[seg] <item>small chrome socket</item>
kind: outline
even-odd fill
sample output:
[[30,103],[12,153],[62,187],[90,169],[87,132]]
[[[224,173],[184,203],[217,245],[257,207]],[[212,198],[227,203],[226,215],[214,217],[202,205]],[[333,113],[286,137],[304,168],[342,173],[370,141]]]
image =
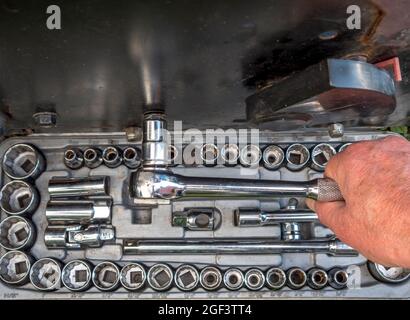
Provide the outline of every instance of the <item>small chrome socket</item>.
[[84,164],[84,160],[83,153],[80,149],[76,148],[71,148],[64,151],[64,164],[70,169],[76,170],[81,168]]
[[282,269],[278,268],[270,268],[266,273],[266,285],[270,288],[274,290],[278,290],[285,286],[286,282],[286,274]]
[[260,161],[262,157],[262,155],[261,151],[259,147],[255,145],[247,145],[241,149],[239,160],[242,165],[246,167],[253,167],[258,166]]
[[38,192],[36,188],[28,183],[23,181],[15,180],[4,185],[0,192],[0,206],[3,211],[9,215],[29,215],[35,212],[38,207],[40,201],[40,197]]
[[33,257],[21,251],[14,250],[6,253],[0,258],[0,280],[9,285],[16,286],[20,286],[25,284],[29,282],[29,275],[30,269],[34,261]]
[[310,153],[307,147],[301,144],[293,144],[287,148],[285,157],[287,162],[286,165],[289,170],[296,171],[302,170],[308,163],[310,158]]
[[244,279],[244,283],[247,288],[254,291],[262,289],[265,283],[265,277],[262,271],[258,269],[254,268],[252,268],[245,273]]
[[307,281],[307,276],[305,272],[305,271],[300,268],[295,267],[290,269],[286,272],[287,278],[287,286],[292,289],[296,290],[300,289],[304,287]]
[[274,145],[270,145],[264,149],[262,158],[264,167],[269,170],[275,170],[282,166],[283,162],[284,162],[285,156],[284,151],[278,146]]
[[225,166],[235,166],[238,164],[238,160],[240,155],[240,151],[238,146],[235,144],[225,144],[221,149],[220,155],[222,159]]
[[121,151],[117,148],[113,146],[109,146],[104,149],[102,155],[103,161],[105,165],[109,168],[115,168],[121,165],[122,163],[122,158]]
[[99,167],[103,162],[101,150],[100,150],[96,148],[88,148],[86,149],[85,149],[83,154],[85,166],[91,169],[93,169]]
[[33,286],[38,290],[43,291],[51,291],[59,289],[61,286],[61,262],[53,258],[42,258],[34,263],[30,271],[30,281]]
[[172,286],[174,274],[172,270],[168,265],[164,264],[154,264],[149,270],[147,275],[147,279],[149,286],[153,289],[157,291],[164,291],[168,289]]
[[222,275],[221,271],[217,268],[216,267],[208,266],[201,270],[200,275],[200,283],[202,287],[206,290],[211,291],[217,290],[221,286],[222,280]]
[[196,289],[199,283],[199,274],[196,268],[190,265],[182,265],[175,271],[174,280],[175,284],[180,290],[185,291],[192,291]]
[[307,283],[309,287],[313,289],[318,290],[325,288],[328,284],[329,277],[326,271],[322,269],[318,268],[313,268],[308,271],[307,276]]
[[141,265],[137,263],[129,263],[122,268],[120,274],[120,281],[123,287],[130,291],[135,291],[143,288],[146,282],[146,277],[147,279],[145,268]]
[[344,269],[338,267],[334,267],[328,271],[329,281],[329,285],[333,288],[339,290],[343,289],[347,287],[349,275],[348,274]]
[[46,165],[46,161],[44,157],[38,149],[31,145],[25,144],[15,144],[8,149],[3,156],[3,160],[2,164],[3,170],[8,177],[14,180],[24,180],[31,179],[33,180],[37,178],[45,171]]
[[0,246],[7,250],[26,250],[30,248],[34,244],[36,237],[36,231],[34,226],[31,222],[24,218],[19,216],[9,216],[0,223]]
[[226,270],[223,277],[223,281],[226,288],[230,290],[238,290],[242,288],[244,283],[244,276],[242,271],[238,269],[234,268],[233,268]]
[[169,145],[168,148],[168,165],[171,166],[176,166],[183,163],[180,155],[180,153],[177,147],[173,145]]
[[140,149],[132,147],[128,147],[123,150],[123,159],[124,165],[131,169],[135,169],[141,166],[142,160],[142,153]]
[[204,144],[200,150],[200,155],[202,162],[203,166],[214,166],[217,164],[217,160],[219,156],[219,150],[217,146],[213,144]]
[[91,280],[92,276],[92,271],[93,267],[89,262],[82,260],[72,260],[65,265],[62,271],[62,282],[65,287],[71,291],[77,292],[84,291],[88,289],[93,285]]
[[335,155],[336,155],[336,151],[334,147],[329,144],[325,143],[322,143],[317,145],[312,149],[311,156],[312,163],[311,165],[312,169],[319,171],[324,171],[327,164],[331,158]]
[[96,265],[92,273],[92,281],[95,287],[96,287],[101,291],[114,291],[120,284],[120,272],[118,266],[114,263],[109,261],[105,261]]
[[338,151],[339,153],[345,150],[348,146],[352,145],[352,143],[346,143],[344,144],[340,146],[339,145]]

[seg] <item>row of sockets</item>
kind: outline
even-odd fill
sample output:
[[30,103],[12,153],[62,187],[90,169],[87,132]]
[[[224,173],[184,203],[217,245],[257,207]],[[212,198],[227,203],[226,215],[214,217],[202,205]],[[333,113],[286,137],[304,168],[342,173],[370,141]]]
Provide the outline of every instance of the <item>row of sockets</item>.
[[[205,144],[200,147],[193,145],[189,145],[183,148],[182,152],[174,145],[169,145],[168,160],[170,166],[182,164],[189,166],[196,165],[214,166],[218,164],[222,164],[226,166],[235,166],[239,164],[245,167],[257,166],[262,162],[265,168],[271,170],[275,170],[286,164],[288,169],[296,171],[300,170],[307,166],[310,161],[312,169],[322,171],[331,157],[337,153],[336,149],[331,144],[321,143],[314,146],[311,150],[304,145],[298,143],[291,145],[284,150],[280,146],[274,145],[270,145],[264,148],[262,152],[259,146],[251,144],[240,148],[235,144],[227,144],[220,148],[213,144]],[[101,150],[95,147],[82,150],[78,148],[70,148],[64,151],[64,162],[67,167],[71,169],[78,169],[84,166],[93,169],[103,164],[110,168],[115,168],[123,163],[130,169],[138,168],[141,164],[141,149],[134,147],[127,147],[123,150],[113,146],[109,146]],[[337,148],[340,153],[351,143],[346,143]]]
[[265,271],[255,268],[251,268],[244,272],[237,268],[230,268],[222,270],[213,266],[207,266],[200,270],[191,265],[182,265],[175,269],[166,264],[155,264],[148,268],[138,263],[128,263],[121,268],[115,263],[108,261],[102,262],[93,267],[90,262],[83,260],[73,260],[64,265],[55,258],[43,258],[34,262],[34,257],[21,251],[8,251],[0,260],[0,278],[5,284],[17,286],[30,282],[37,290],[48,291],[60,289],[62,285],[71,291],[84,291],[89,289],[93,286],[102,291],[113,291],[121,286],[130,291],[142,290],[147,287],[157,291],[169,290],[174,286],[182,291],[191,291],[202,288],[208,291],[214,291],[223,288],[234,291],[243,288],[254,291],[260,290],[265,287],[276,291],[286,286],[296,290],[308,286],[313,289],[319,290],[329,286],[338,290],[346,288],[348,281],[348,274],[343,268],[335,267],[328,271],[316,267],[309,269],[306,273],[302,268],[294,267],[285,271],[279,268],[271,268]]

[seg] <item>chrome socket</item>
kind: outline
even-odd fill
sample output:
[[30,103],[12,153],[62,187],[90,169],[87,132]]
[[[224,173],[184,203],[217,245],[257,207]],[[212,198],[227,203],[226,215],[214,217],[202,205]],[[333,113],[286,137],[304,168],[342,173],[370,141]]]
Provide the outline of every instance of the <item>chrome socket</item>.
[[349,275],[348,274],[344,269],[338,267],[334,267],[328,271],[329,281],[329,285],[333,288],[339,290],[343,289],[347,287]]
[[52,248],[82,249],[90,247],[94,247],[95,248],[100,247],[107,241],[115,239],[115,231],[112,226],[98,225],[80,226],[82,225],[57,226],[49,225],[44,232],[44,240],[45,244],[48,248]]
[[230,290],[238,290],[242,288],[244,283],[244,276],[242,271],[238,269],[234,268],[233,268],[226,270],[223,277],[223,281],[226,288]]
[[410,279],[410,269],[406,269],[401,267],[388,267],[368,261],[367,265],[370,272],[373,277],[377,280],[385,283],[396,284],[402,283]]
[[297,222],[286,222],[281,224],[281,239],[285,241],[305,240],[304,239],[301,224]]
[[322,289],[328,285],[328,282],[329,278],[327,273],[325,270],[318,268],[313,268],[308,271],[307,276],[307,283],[310,288],[317,290]]
[[103,161],[105,165],[109,168],[115,168],[121,165],[122,163],[122,158],[121,151],[117,148],[113,146],[109,146],[104,149],[102,155]]
[[61,286],[61,262],[53,258],[42,258],[34,263],[30,271],[30,281],[33,286],[37,289],[43,291],[50,291],[59,289]]
[[269,145],[271,146],[266,147],[264,151],[263,152],[263,157],[262,155],[263,163],[264,167],[269,170],[275,170],[277,169],[283,164],[285,157],[284,151],[279,146],[273,145]]
[[295,267],[290,269],[286,272],[287,280],[287,286],[292,289],[296,290],[300,289],[304,287],[307,281],[307,276],[305,272],[305,271],[300,268]]
[[52,200],[48,202],[45,213],[47,220],[50,224],[85,224],[102,223],[109,224],[111,221],[111,217],[112,199],[96,199],[94,200]]
[[285,157],[287,162],[286,166],[289,170],[296,171],[301,170],[306,166],[309,161],[310,155],[310,153],[307,147],[301,144],[293,144],[287,148]]
[[100,263],[96,265],[92,273],[92,281],[95,287],[102,291],[112,291],[116,289],[120,284],[119,278],[120,273],[119,269],[116,264],[108,261]]
[[19,216],[10,216],[3,220],[0,224],[0,246],[8,250],[25,250],[29,249],[33,245],[36,238],[36,233],[34,225],[31,222],[24,218]]
[[33,257],[23,252],[19,251],[9,251],[3,255],[0,259],[0,280],[9,285],[18,286],[23,285],[29,282],[29,274],[31,266],[34,261]]
[[311,154],[312,166],[311,164],[312,169],[319,171],[324,171],[327,164],[331,158],[335,155],[336,155],[336,151],[334,147],[329,144],[325,143],[323,143],[316,145],[312,150]]
[[262,157],[262,155],[261,151],[259,147],[255,145],[247,145],[241,149],[240,154],[239,160],[242,165],[246,167],[253,167],[258,166],[260,161]]
[[352,143],[346,143],[342,145],[338,148],[338,151],[339,153],[345,150],[348,146],[352,145]]
[[183,161],[184,165],[189,166],[195,167],[200,164],[202,163],[201,157],[200,154],[201,152],[200,147],[194,144],[189,144],[184,147],[183,152]]
[[206,290],[211,291],[216,290],[221,286],[222,280],[222,275],[221,271],[217,268],[216,267],[208,266],[201,270],[200,275],[200,280],[199,280],[202,287]]
[[225,166],[235,166],[238,164],[238,160],[240,155],[240,151],[238,146],[235,144],[225,144],[221,149],[220,155],[223,161]]
[[65,287],[71,291],[77,292],[82,291],[89,289],[92,285],[91,279],[92,275],[92,266],[89,262],[82,260],[72,260],[65,265],[62,271],[62,282]]
[[128,147],[123,150],[123,159],[124,165],[131,169],[135,169],[141,166],[142,160],[142,153],[140,149],[132,147]]
[[164,264],[154,264],[149,270],[147,275],[147,279],[149,286],[153,289],[157,291],[164,291],[168,289],[172,286],[174,274],[172,270],[168,265]]
[[244,279],[244,283],[247,288],[254,291],[259,290],[264,287],[265,281],[265,277],[262,271],[258,269],[254,268],[252,268],[245,273]]
[[40,201],[40,197],[38,192],[36,188],[26,182],[22,181],[15,180],[10,182],[3,186],[0,192],[0,206],[2,210],[6,213],[10,215],[28,215],[34,213],[38,206]]
[[219,156],[219,150],[216,145],[212,144],[204,144],[200,150],[200,157],[204,166],[214,166],[217,164],[217,160]]
[[96,148],[88,148],[86,149],[85,149],[83,154],[85,166],[91,169],[93,169],[99,167],[103,162],[101,150],[100,150]]
[[196,289],[198,285],[199,281],[199,274],[196,268],[190,265],[182,265],[175,271],[174,280],[175,283],[178,288],[183,291],[192,291]]
[[44,156],[40,152],[40,151],[33,146],[26,144],[15,144],[8,149],[5,153],[3,157],[2,168],[6,175],[10,178],[14,180],[18,180],[35,179],[39,177],[46,167],[46,162]]
[[69,148],[71,149],[67,149],[64,153],[64,164],[69,168],[74,170],[79,169],[84,166],[84,159],[83,154],[81,150],[77,148]]
[[80,178],[72,178],[54,177],[50,179],[48,187],[48,192],[50,196],[50,199],[57,198],[78,198],[82,197],[103,196],[109,196],[109,176],[90,176],[92,177]]
[[266,285],[270,288],[276,290],[278,290],[285,286],[286,282],[286,274],[282,269],[278,268],[270,268],[266,273]]
[[138,290],[144,287],[147,278],[145,268],[141,265],[137,263],[129,263],[122,268],[120,274],[120,281],[123,287],[130,291]]

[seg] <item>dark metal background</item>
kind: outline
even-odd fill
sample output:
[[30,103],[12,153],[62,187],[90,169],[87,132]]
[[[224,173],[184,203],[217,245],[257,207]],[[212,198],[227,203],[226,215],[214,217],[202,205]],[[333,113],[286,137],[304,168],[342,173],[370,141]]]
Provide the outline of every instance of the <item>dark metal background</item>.
[[[200,128],[215,126],[221,127],[246,126],[245,99],[262,86],[287,76],[327,57],[340,57],[364,52],[372,62],[400,54],[406,79],[398,86],[398,110],[388,119],[383,119],[382,123],[405,122],[409,112],[407,74],[409,55],[403,52],[408,45],[410,20],[403,17],[410,10],[410,1],[354,1],[361,6],[363,17],[363,29],[359,31],[346,31],[346,6],[352,1],[294,0],[239,0],[225,1],[195,0],[160,1],[90,0],[85,1],[1,0],[0,8],[0,106],[7,121],[7,131],[31,128],[39,132],[32,118],[33,113],[44,110],[55,110],[58,115],[55,131],[102,130],[120,130],[130,125],[139,125],[144,108],[165,107],[170,119],[182,120],[186,127],[194,126]],[[52,4],[58,4],[62,11],[62,30],[47,30],[46,25],[46,7]],[[326,41],[320,40],[320,33],[336,29],[339,37]]]

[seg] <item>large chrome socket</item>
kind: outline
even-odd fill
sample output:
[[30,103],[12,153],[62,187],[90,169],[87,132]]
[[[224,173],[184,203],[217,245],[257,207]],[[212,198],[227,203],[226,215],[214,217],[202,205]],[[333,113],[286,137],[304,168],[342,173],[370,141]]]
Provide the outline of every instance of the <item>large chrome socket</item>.
[[64,164],[69,168],[75,170],[80,169],[84,164],[84,160],[83,153],[80,149],[76,148],[69,148],[71,149],[67,149],[64,153]]
[[107,261],[97,264],[95,267],[92,274],[92,281],[95,287],[102,291],[112,291],[116,289],[120,284],[120,272],[118,266],[112,262]]
[[41,153],[33,146],[26,144],[15,144],[6,151],[3,157],[2,167],[7,176],[14,180],[18,180],[35,179],[39,177],[46,167],[46,163],[45,159]]
[[297,171],[301,170],[308,164],[310,156],[310,153],[307,147],[301,144],[293,144],[287,148],[285,157],[287,162],[287,165],[286,163],[288,169],[293,171]]
[[319,171],[324,171],[327,164],[331,158],[335,155],[336,155],[336,151],[334,147],[329,144],[325,143],[322,143],[317,145],[312,149],[311,154],[312,163],[311,165],[312,169]]
[[35,212],[38,206],[40,201],[40,197],[38,192],[36,188],[26,182],[22,181],[15,180],[10,182],[3,186],[0,192],[0,206],[2,210],[6,213],[10,215],[29,215]]
[[226,270],[223,277],[223,282],[226,288],[230,290],[238,290],[242,288],[244,283],[244,276],[242,271],[238,269],[234,268],[229,268],[231,269]]
[[386,267],[380,264],[375,263],[368,261],[367,265],[370,272],[373,277],[377,280],[386,283],[395,284],[399,284],[404,282],[410,279],[410,269],[399,267]]
[[0,280],[9,285],[18,286],[24,285],[29,282],[29,275],[30,269],[34,261],[33,257],[23,252],[19,251],[9,251],[3,255],[0,259]]
[[61,262],[53,258],[42,258],[34,263],[30,271],[30,281],[33,286],[38,290],[45,291],[51,291],[59,289],[61,286],[61,269],[62,265]]
[[109,196],[109,176],[91,176],[84,178],[76,178],[54,177],[49,181],[48,190],[51,199],[56,198],[79,198],[83,197],[104,196]]
[[180,290],[185,291],[192,291],[196,289],[198,285],[199,281],[199,274],[196,268],[190,265],[182,265],[175,271],[174,280],[175,284]]
[[200,275],[200,283],[202,287],[206,290],[211,291],[216,290],[221,286],[222,280],[222,275],[221,271],[217,268],[216,267],[208,266],[201,270]]
[[149,286],[153,289],[157,291],[164,291],[168,289],[172,286],[174,274],[172,270],[168,265],[164,264],[154,264],[149,270],[147,275],[147,279]]
[[33,245],[36,238],[36,233],[34,225],[29,221],[23,217],[15,216],[10,216],[2,221],[0,224],[0,245],[7,250],[25,250],[29,249]]
[[138,290],[143,288],[145,284],[147,278],[145,268],[141,265],[137,263],[129,263],[124,266],[121,270],[120,275],[120,281],[123,287],[130,291]]
[[82,291],[89,289],[92,285],[91,279],[92,275],[92,271],[93,267],[88,261],[80,260],[72,260],[65,265],[62,271],[62,282],[65,287],[71,291],[77,292]]

